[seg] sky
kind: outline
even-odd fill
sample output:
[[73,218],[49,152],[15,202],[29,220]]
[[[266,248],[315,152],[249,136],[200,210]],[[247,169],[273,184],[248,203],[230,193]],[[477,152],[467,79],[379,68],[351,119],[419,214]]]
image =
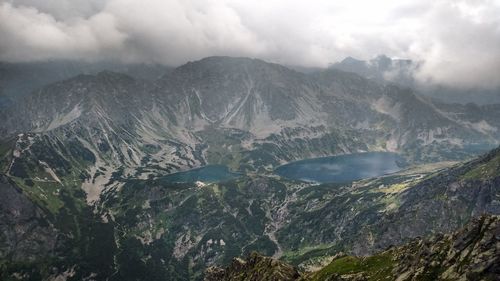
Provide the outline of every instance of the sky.
[[72,59],[92,61],[108,60],[176,65],[214,55],[253,57],[288,65],[323,67],[349,56],[361,59],[369,59],[381,54],[399,58],[408,58],[423,63],[417,76],[423,80],[429,79],[440,83],[462,87],[500,87],[500,0],[336,0],[261,0],[44,0],[0,0],[0,61],[17,62],[41,61],[51,59]]

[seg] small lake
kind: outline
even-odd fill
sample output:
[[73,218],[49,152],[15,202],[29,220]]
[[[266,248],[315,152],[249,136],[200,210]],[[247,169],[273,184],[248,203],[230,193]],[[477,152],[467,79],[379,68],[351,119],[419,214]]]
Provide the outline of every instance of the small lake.
[[229,168],[223,165],[208,165],[202,167],[180,172],[175,173],[164,176],[161,179],[167,182],[186,183],[200,181],[207,183],[208,182],[217,182],[229,180],[241,176],[239,173],[231,172]]
[[402,169],[398,164],[403,162],[403,158],[396,153],[384,152],[367,152],[336,156],[308,159],[294,162],[280,166],[275,169],[275,173],[283,177],[290,179],[312,182],[325,183],[341,183],[346,182],[379,176],[396,172]]

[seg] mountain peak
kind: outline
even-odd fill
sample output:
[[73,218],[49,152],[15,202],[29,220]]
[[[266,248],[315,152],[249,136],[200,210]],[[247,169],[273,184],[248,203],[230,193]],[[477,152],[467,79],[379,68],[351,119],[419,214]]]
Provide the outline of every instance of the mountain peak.
[[195,61],[191,61],[183,65],[179,66],[176,70],[183,70],[196,68],[197,69],[205,69],[218,70],[239,71],[274,69],[284,71],[296,72],[279,64],[268,62],[260,59],[245,57],[215,56],[211,56]]
[[339,63],[344,64],[348,64],[359,63],[363,63],[364,61],[354,58],[350,56],[349,56],[345,58]]

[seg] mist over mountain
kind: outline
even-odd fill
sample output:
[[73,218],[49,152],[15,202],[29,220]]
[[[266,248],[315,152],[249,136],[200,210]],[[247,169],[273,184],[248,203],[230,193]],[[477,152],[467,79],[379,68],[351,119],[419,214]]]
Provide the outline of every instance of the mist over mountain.
[[430,79],[436,83],[459,88],[480,88],[497,89],[500,84],[497,75],[500,55],[498,48],[500,37],[498,32],[500,4],[495,1],[437,1],[425,0],[385,1],[379,4],[361,0],[321,1],[306,3],[299,1],[277,1],[270,3],[250,3],[241,0],[196,2],[148,0],[145,4],[131,1],[104,0],[100,1],[67,1],[63,0],[43,1],[21,0],[17,1],[3,0],[0,4],[0,19],[5,23],[0,30],[0,37],[4,38],[0,45],[0,60],[11,62],[28,62],[54,59],[96,61],[110,60],[128,63],[156,63],[178,66],[188,61],[216,55],[255,57],[282,64],[321,67],[350,56],[367,60],[379,54],[425,62],[421,66],[421,77],[424,81]]
[[54,60],[52,61],[16,63],[10,63],[4,62],[0,63],[0,92],[3,98],[8,99],[12,101],[22,97],[49,84],[76,76],[80,74],[95,74],[105,70],[110,71],[114,71],[130,75],[135,78],[153,81],[169,72],[171,67],[155,64],[125,64],[117,62],[87,62],[71,60]]
[[500,87],[492,88],[488,85],[477,85],[473,87],[465,87],[458,85],[451,85],[441,84],[437,81],[430,79],[422,79],[421,67],[425,62],[414,61],[407,59],[393,59],[384,55],[380,55],[375,58],[367,61],[360,60],[350,57],[348,57],[341,61],[331,65],[328,67],[358,74],[364,77],[381,82],[389,82],[398,84],[404,87],[408,87],[413,89],[420,94],[433,98],[439,99],[445,102],[452,103],[457,103],[496,104],[500,103]]

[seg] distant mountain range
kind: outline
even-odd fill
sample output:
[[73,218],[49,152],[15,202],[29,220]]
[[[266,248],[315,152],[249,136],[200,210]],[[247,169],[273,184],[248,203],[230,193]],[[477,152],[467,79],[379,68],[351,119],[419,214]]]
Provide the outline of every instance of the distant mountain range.
[[428,97],[438,99],[448,103],[458,103],[465,104],[469,103],[486,104],[500,103],[500,88],[491,89],[487,87],[474,87],[468,88],[456,87],[441,84],[431,81],[421,81],[417,79],[417,75],[422,63],[406,59],[396,59],[390,58],[384,55],[379,55],[376,58],[366,61],[348,57],[341,61],[333,64],[329,67],[340,70],[355,73],[364,77],[370,79],[380,82],[388,82],[395,83],[403,87],[408,87],[417,91],[418,93]]
[[[210,57],[144,78],[110,71],[79,75],[49,84],[20,97],[0,110],[0,217],[0,280],[13,279],[118,280],[201,280],[207,266],[229,264],[233,258],[255,251],[281,259],[302,269],[312,268],[340,252],[356,255],[375,254],[392,245],[401,245],[418,236],[454,231],[482,213],[500,214],[498,195],[500,169],[498,148],[478,158],[474,158],[500,144],[500,105],[451,104],[421,96],[411,89],[331,68],[306,74],[257,59],[222,57]],[[412,168],[387,176],[350,183],[319,185],[282,179],[272,172],[278,165],[296,160],[366,151],[398,152]],[[220,164],[241,173],[241,177],[216,183],[174,183],[167,181],[165,175],[209,164]]]
[[9,105],[18,99],[30,94],[34,91],[55,82],[71,78],[80,74],[96,74],[104,70],[120,72],[131,76],[137,79],[142,79],[150,81],[155,80],[169,72],[173,68],[156,64],[127,64],[116,62],[89,62],[73,61],[55,60],[55,61],[20,63],[12,63],[0,62],[0,107]]

